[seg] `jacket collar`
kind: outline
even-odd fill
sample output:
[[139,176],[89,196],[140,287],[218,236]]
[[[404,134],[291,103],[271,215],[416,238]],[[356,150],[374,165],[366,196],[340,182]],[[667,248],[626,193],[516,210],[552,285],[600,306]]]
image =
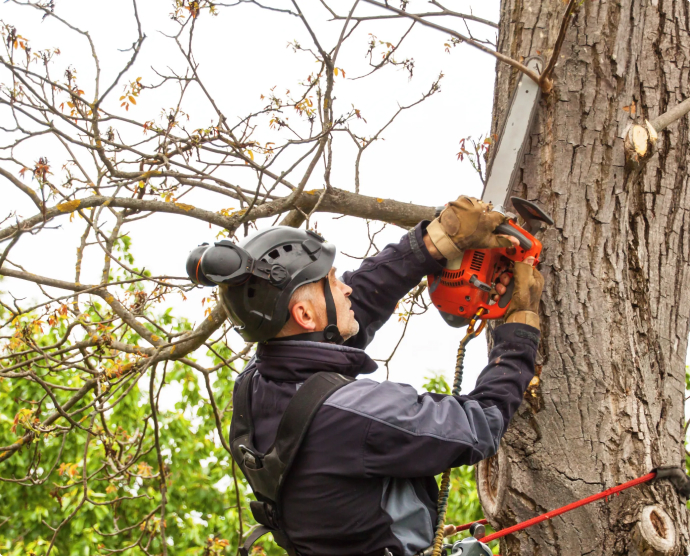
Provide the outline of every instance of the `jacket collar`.
[[270,380],[303,382],[313,374],[320,371],[336,372],[349,377],[355,377],[359,374],[369,374],[375,371],[378,366],[363,350],[342,345],[305,341],[274,341],[257,345],[256,362],[257,369],[261,375]]

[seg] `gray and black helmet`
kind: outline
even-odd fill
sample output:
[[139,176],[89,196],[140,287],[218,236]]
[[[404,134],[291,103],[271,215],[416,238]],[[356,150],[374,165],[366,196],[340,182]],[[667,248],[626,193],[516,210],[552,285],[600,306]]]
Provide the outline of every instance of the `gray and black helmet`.
[[[326,277],[332,268],[336,250],[334,245],[326,242],[322,237],[311,231],[282,226],[275,226],[251,235],[238,244],[223,240],[211,246],[204,244],[196,248],[189,254],[186,267],[188,275],[193,282],[207,286],[219,285],[221,289],[221,299],[230,319],[242,337],[247,341],[266,341],[275,337],[289,319],[289,302],[296,289],[302,285],[319,281]],[[328,320],[326,330],[289,337],[295,339],[343,343],[337,327],[337,316],[329,282],[325,280],[325,294]]]

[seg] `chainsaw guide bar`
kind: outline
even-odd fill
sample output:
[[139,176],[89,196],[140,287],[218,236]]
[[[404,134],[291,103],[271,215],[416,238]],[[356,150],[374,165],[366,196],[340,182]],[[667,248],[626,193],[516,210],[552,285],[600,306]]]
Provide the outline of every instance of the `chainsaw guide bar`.
[[[541,92],[539,85],[522,72],[513,93],[504,125],[501,129],[494,154],[488,166],[486,183],[481,199],[486,203],[491,203],[496,207],[503,206],[517,179],[522,162],[524,150],[530,136],[529,132],[532,126],[536,114]],[[540,74],[543,67],[542,57],[534,56],[527,59],[525,65]]]

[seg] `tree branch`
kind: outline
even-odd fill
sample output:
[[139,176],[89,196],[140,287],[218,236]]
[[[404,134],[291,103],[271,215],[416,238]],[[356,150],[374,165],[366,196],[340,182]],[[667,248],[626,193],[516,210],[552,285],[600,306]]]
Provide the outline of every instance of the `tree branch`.
[[569,0],[567,7],[562,19],[559,33],[550,58],[544,70],[541,74],[540,78],[538,82],[541,88],[546,92],[550,91],[552,87],[552,82],[551,75],[558,61],[562,45],[564,41],[570,21],[573,12],[578,3],[578,0]]
[[[135,209],[140,211],[167,213],[190,217],[234,231],[241,222],[243,215],[226,216],[181,203],[166,202],[131,198],[93,196],[78,200],[64,202],[48,209],[44,212],[19,222],[19,230],[24,231],[29,230],[37,225],[63,215],[69,214],[77,210],[105,205],[110,207]],[[434,209],[390,199],[371,197],[335,188],[331,188],[326,194],[318,208],[319,212],[338,213],[373,220],[379,220],[408,228],[415,225],[422,220],[433,218]],[[292,207],[283,198],[254,208],[250,220],[275,216]],[[318,201],[319,189],[305,192],[294,204],[304,211],[310,212]],[[11,226],[0,230],[0,241],[13,237],[17,230],[17,226]]]
[[18,179],[9,172],[0,167],[0,174],[8,180],[19,189],[29,197],[40,211],[44,205],[36,193],[30,188],[24,184]]
[[662,131],[670,125],[690,112],[690,98],[688,98],[678,104],[674,107],[650,122],[651,124],[657,132]]
[[526,74],[537,83],[541,82],[538,74],[523,64],[511,58],[493,50],[474,40],[451,29],[430,22],[414,14],[409,13],[389,5],[381,3],[375,0],[364,0],[365,2],[396,13],[400,16],[410,18],[418,22],[423,25],[445,32],[488,54]]

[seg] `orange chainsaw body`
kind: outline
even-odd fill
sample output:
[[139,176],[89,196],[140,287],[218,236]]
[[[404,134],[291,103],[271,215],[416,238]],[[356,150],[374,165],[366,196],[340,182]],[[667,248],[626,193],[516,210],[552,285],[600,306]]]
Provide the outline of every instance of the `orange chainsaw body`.
[[[504,248],[465,251],[461,260],[449,261],[447,267],[438,274],[428,276],[428,281],[431,300],[448,324],[458,327],[466,325],[479,309],[484,309],[481,319],[498,319],[504,316],[509,306],[513,291],[512,272],[512,262],[521,262],[530,257],[535,257],[534,266],[538,265],[542,250],[542,244],[530,231],[540,230],[539,222],[554,223],[551,219],[536,206],[521,199],[512,198],[517,210],[524,217],[525,207],[536,210],[536,214],[530,210],[526,220],[528,225],[524,227],[518,225],[513,215],[495,232],[518,237],[521,246]],[[505,294],[496,301],[492,299],[499,279],[505,272],[512,278]]]

